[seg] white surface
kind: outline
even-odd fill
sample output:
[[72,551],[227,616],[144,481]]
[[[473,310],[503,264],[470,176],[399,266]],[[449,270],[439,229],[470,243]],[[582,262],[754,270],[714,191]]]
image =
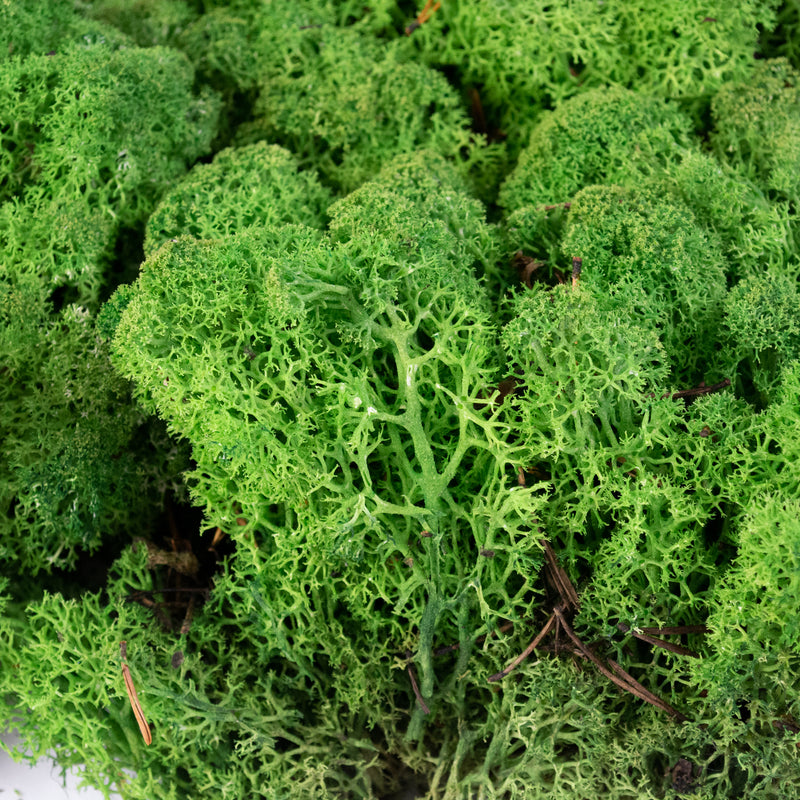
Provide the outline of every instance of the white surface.
[[[62,783],[61,772],[51,759],[47,758],[40,759],[35,766],[30,766],[27,762],[17,763],[4,751],[0,749],[0,799],[5,800],[99,800],[104,797],[101,792],[89,788],[77,789],[79,780],[76,774],[68,772],[66,778],[67,782],[66,789]],[[15,733],[3,733],[0,737],[10,747],[20,741]]]

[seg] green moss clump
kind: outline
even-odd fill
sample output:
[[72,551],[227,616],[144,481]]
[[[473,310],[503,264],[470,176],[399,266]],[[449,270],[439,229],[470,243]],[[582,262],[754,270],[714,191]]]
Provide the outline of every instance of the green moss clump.
[[713,343],[719,325],[726,288],[726,263],[719,244],[698,225],[689,209],[647,193],[603,187],[589,187],[576,195],[571,206],[561,246],[564,256],[582,258],[581,280],[591,289],[601,295],[615,295],[628,306],[636,319],[645,320],[657,329],[676,372],[686,382],[702,377],[715,356]]
[[[536,799],[793,798],[800,783],[797,547],[800,486],[796,73],[784,60],[794,12],[773,0],[655,5],[609,0],[416,3],[350,0],[155,0],[36,3],[21,0],[0,12],[0,273],[0,697],[21,713],[23,740],[36,756],[55,750],[62,766],[82,764],[87,781],[135,800],[196,796],[387,800],[415,787],[429,800]],[[121,641],[154,739],[148,747],[138,732],[121,673]]]
[[793,361],[800,359],[800,322],[798,315],[800,300],[796,281],[785,275],[768,273],[758,276],[753,276],[737,284],[729,293],[725,301],[725,325],[728,337],[725,351],[731,373],[739,375],[741,393],[751,397],[757,405],[764,406],[774,399],[782,384],[783,370]]
[[331,200],[329,192],[320,185],[313,172],[298,172],[297,160],[287,151],[275,145],[260,142],[246,147],[220,151],[211,164],[199,164],[165,196],[148,220],[144,246],[145,254],[150,255],[164,242],[179,235],[190,235],[200,239],[220,237],[254,226],[269,226],[286,223],[295,223],[322,228],[324,212]]
[[190,0],[93,0],[83,5],[83,10],[92,19],[101,21],[125,33],[140,47],[149,47],[161,45],[174,47],[187,27],[199,17],[198,10]]
[[198,69],[213,81],[254,97],[253,118],[237,131],[236,144],[246,144],[262,138],[279,143],[299,156],[303,166],[316,168],[323,180],[344,194],[374,176],[393,156],[426,148],[459,162],[478,188],[496,179],[490,172],[502,156],[499,147],[485,148],[485,138],[469,132],[469,121],[459,97],[442,74],[402,54],[396,46],[367,35],[362,25],[340,27],[333,23],[336,16],[328,6],[303,3],[265,10],[221,9],[205,16],[187,31],[183,45],[187,53],[195,58]]
[[442,75],[418,63],[399,58],[392,49],[379,46],[350,30],[324,26],[318,32],[311,52],[298,49],[290,53],[293,62],[288,69],[282,64],[279,72],[265,74],[255,109],[257,129],[288,147],[317,168],[322,176],[345,192],[352,190],[369,178],[394,155],[425,148],[459,160],[462,152],[469,153],[465,169],[481,162],[481,137],[471,134],[460,100]]
[[541,112],[585,91],[609,85],[667,98],[682,99],[697,117],[707,96],[714,94],[724,82],[747,80],[759,40],[759,31],[775,25],[776,0],[749,0],[733,9],[723,0],[711,3],[691,0],[660,8],[644,2],[582,0],[555,4],[541,0],[523,3],[497,2],[490,5],[477,0],[443,4],[411,38],[413,45],[430,64],[457,66],[463,85],[478,88],[485,113],[509,138],[510,151],[515,155],[524,145]]
[[795,499],[787,496],[758,494],[753,497],[738,527],[738,550],[736,559],[716,589],[708,624],[711,630],[710,641],[716,656],[698,670],[720,698],[747,695],[755,702],[769,702],[772,707],[788,706],[796,701],[790,688],[800,657],[800,632],[797,622],[800,605],[800,587],[798,583],[797,554],[800,541],[799,506]]
[[746,82],[730,82],[723,86],[713,100],[712,109],[715,122],[712,140],[718,159],[731,161],[764,190],[791,199],[796,206],[799,197],[800,179],[800,88],[798,84],[798,74],[784,59],[763,61]]
[[101,27],[71,16],[55,51],[46,55],[40,48],[51,45],[51,16],[40,8],[42,27],[33,26],[34,9],[23,4],[9,12],[30,34],[29,43],[0,64],[0,138],[0,242],[4,270],[0,279],[1,357],[4,373],[0,435],[6,443],[0,465],[3,556],[24,574],[74,567],[78,560],[136,525],[131,514],[146,526],[156,517],[166,491],[177,487],[184,454],[131,403],[127,383],[110,368],[107,345],[98,336],[93,320],[101,299],[117,280],[111,266],[121,232],[132,233],[150,214],[160,193],[186,170],[189,163],[207,151],[216,130],[218,103],[212,91],[193,92],[194,73],[186,57],[168,48],[134,48],[124,36],[77,35]]
[[193,71],[188,61],[174,50],[112,47],[100,41],[71,45],[51,56],[36,54],[7,61],[0,69],[0,88],[3,146],[0,150],[0,218],[4,221],[0,241],[9,270],[35,274],[53,290],[66,286],[68,300],[94,309],[102,292],[118,232],[142,225],[164,189],[184,173],[190,163],[208,150],[216,129],[218,102],[208,90],[195,97],[192,92]]
[[691,143],[689,119],[676,106],[658,98],[619,88],[589,90],[559,105],[557,110],[541,115],[513,171],[503,184],[498,203],[509,213],[527,206],[553,205],[566,202],[583,187],[594,184],[634,184],[678,157]]
[[624,186],[689,208],[702,234],[725,250],[726,272],[732,279],[759,273],[765,264],[782,270],[794,268],[796,251],[790,201],[775,197],[747,175],[740,164],[729,164],[705,152],[700,142],[691,132],[689,118],[673,103],[620,88],[591,89],[560,104],[556,110],[541,115],[515,167],[501,187],[499,203],[504,207],[509,234],[508,253],[533,240],[548,254],[548,261],[557,260],[558,243],[566,216],[560,206],[567,207],[576,193],[589,185]]
[[45,4],[30,0],[16,0],[0,6],[0,61],[11,61],[33,55],[53,54],[76,44],[105,43],[113,47],[125,46],[131,43],[129,38],[117,28],[97,20],[89,20],[77,12],[76,4],[68,0],[54,0]]
[[158,194],[185,171],[190,162],[207,152],[215,131],[218,107],[214,94],[205,90],[199,98],[192,95],[193,69],[187,60],[173,50],[112,47],[101,42],[81,46],[76,44],[51,56],[37,54],[7,62],[0,73],[0,92],[5,120],[14,121],[5,137],[4,163],[0,169],[1,200],[11,199],[22,187],[47,186],[50,191],[93,206],[112,207],[122,224],[131,224],[149,215]]
[[[137,395],[192,444],[197,467],[189,479],[194,496],[206,504],[207,518],[234,534],[243,547],[230,580],[259,618],[255,638],[265,658],[290,660],[310,681],[328,683],[334,705],[346,705],[354,721],[399,742],[402,730],[385,719],[385,708],[406,708],[411,715],[410,742],[426,737],[426,726],[396,660],[413,641],[421,694],[447,719],[466,705],[466,686],[436,664],[433,648],[442,642],[459,641],[464,664],[476,632],[499,616],[518,619],[528,604],[527,573],[538,566],[540,545],[524,535],[542,500],[535,491],[519,489],[493,408],[493,326],[484,289],[475,274],[477,217],[469,235],[449,228],[454,209],[474,203],[456,189],[457,173],[433,158],[441,183],[424,173],[425,156],[415,163],[403,158],[332,209],[332,237],[297,227],[252,229],[203,243],[185,237],[163,246],[147,261],[114,336],[115,364],[137,384]],[[324,680],[321,662],[338,666]],[[395,200],[401,213],[382,213]],[[231,527],[237,516],[247,522],[237,531]],[[282,632],[288,618],[297,636]]]
[[633,190],[617,186],[589,186],[575,195],[566,209],[523,209],[508,218],[507,234],[512,243],[530,253],[547,252],[548,272],[570,274],[576,257],[581,263],[580,283],[606,304],[615,305],[639,322],[658,332],[678,381],[700,381],[717,370],[715,345],[726,291],[726,269],[728,265],[718,239],[696,220],[691,210],[675,196],[663,196],[653,184]]
[[4,327],[0,342],[4,378],[0,396],[3,408],[0,430],[5,443],[0,490],[2,558],[24,573],[74,568],[79,558],[97,550],[103,542],[132,529],[132,518],[142,527],[152,523],[168,489],[180,491],[180,471],[186,467],[185,455],[130,402],[128,384],[111,369],[107,346],[98,338],[88,311],[72,304],[58,314],[50,314],[29,280],[15,284],[0,283],[0,318]]

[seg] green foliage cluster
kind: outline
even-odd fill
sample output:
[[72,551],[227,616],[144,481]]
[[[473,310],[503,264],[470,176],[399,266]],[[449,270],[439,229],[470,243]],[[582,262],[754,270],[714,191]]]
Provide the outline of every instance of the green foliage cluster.
[[20,287],[4,288],[0,304],[3,385],[0,391],[4,448],[0,501],[4,510],[0,539],[3,562],[30,573],[57,568],[74,568],[81,553],[96,550],[106,538],[130,529],[130,515],[134,512],[145,526],[157,516],[159,502],[169,485],[179,481],[178,473],[186,457],[164,437],[163,431],[130,402],[127,383],[112,371],[107,347],[98,338],[87,310],[71,304],[58,314],[37,311],[36,296]]
[[612,186],[588,186],[574,197],[561,243],[562,253],[582,259],[581,283],[599,296],[612,297],[634,317],[659,330],[664,347],[679,379],[690,380],[714,357],[708,343],[720,319],[720,308],[726,289],[724,256],[714,239],[696,223],[691,211],[677,202],[669,202],[651,193]]
[[763,38],[764,44],[768,51],[776,57],[780,56],[788,59],[794,68],[800,67],[800,51],[798,51],[798,32],[800,28],[800,3],[796,0],[787,0],[779,6],[777,13],[777,25],[771,30],[765,30]]
[[144,251],[149,257],[163,242],[180,235],[190,235],[197,239],[210,239],[228,235],[253,226],[266,226],[294,223],[317,228],[323,227],[323,215],[332,199],[329,191],[320,185],[315,172],[298,172],[297,160],[284,148],[261,141],[249,146],[226,149],[218,153],[211,164],[199,164],[166,194],[148,220],[145,232]]
[[517,163],[501,187],[498,201],[505,210],[510,236],[509,248],[519,246],[520,241],[537,240],[546,247],[550,264],[572,256],[560,252],[565,208],[580,189],[593,184],[622,186],[651,194],[682,208],[702,226],[703,233],[722,248],[729,263],[726,271],[730,279],[742,278],[766,264],[780,271],[793,268],[798,250],[793,220],[793,203],[747,177],[742,170],[705,152],[691,133],[691,121],[673,104],[623,89],[592,89],[561,104],[556,110],[542,115]]
[[625,89],[612,88],[589,90],[558,106],[556,110],[541,114],[526,147],[522,152],[513,171],[504,182],[498,201],[506,209],[566,202],[584,186],[600,183],[628,184],[679,159],[690,145],[690,120],[672,103]]
[[4,2],[0,8],[0,56],[3,62],[36,54],[53,53],[77,43],[87,44],[104,39],[110,43],[123,44],[127,38],[117,28],[93,21],[89,21],[75,12],[75,4],[67,0],[54,0],[45,6],[35,0],[15,0],[15,2]]
[[500,153],[483,147],[484,138],[469,131],[468,117],[457,94],[442,74],[405,55],[393,44],[370,34],[387,23],[386,3],[380,4],[352,26],[343,27],[339,21],[363,10],[356,5],[306,1],[296,3],[241,3],[216,9],[202,16],[183,36],[180,44],[210,83],[226,87],[229,92],[254,98],[249,121],[236,132],[239,144],[265,137],[283,145],[298,155],[303,166],[313,166],[325,181],[347,193],[369,178],[393,155],[429,148],[452,159],[468,152],[463,168],[480,184]]
[[189,25],[196,21],[199,15],[197,4],[186,0],[96,0],[84,9],[89,18],[103,22],[125,33],[138,47],[150,47],[158,45],[176,46],[179,39]]
[[[289,616],[295,635],[286,641],[275,618],[264,632],[263,659],[279,656],[310,666],[318,658],[338,667],[337,697],[371,727],[381,724],[384,706],[397,703],[395,667],[388,652],[377,663],[364,655],[409,638],[408,621],[418,620],[422,639],[417,657],[422,694],[436,698],[433,645],[442,639],[460,641],[466,654],[476,627],[493,624],[496,612],[519,619],[525,608],[527,573],[539,563],[539,547],[527,533],[537,500],[508,482],[510,453],[495,415],[481,413],[497,378],[494,331],[486,295],[475,273],[465,232],[449,230],[445,218],[473,202],[445,180],[432,180],[427,173],[431,162],[444,174],[446,165],[424,152],[413,161],[389,165],[378,178],[333,206],[330,238],[299,226],[265,227],[206,242],[182,238],[161,248],[145,265],[114,335],[115,362],[121,373],[135,381],[137,396],[191,443],[197,467],[188,479],[210,522],[228,529],[237,515],[247,521],[240,535],[254,536],[258,548],[236,562],[237,579],[258,592],[259,604]],[[384,225],[376,211],[395,197],[402,201],[403,222],[388,214]],[[369,613],[377,600],[394,610],[386,615]],[[490,562],[478,555],[482,547],[503,552]],[[208,348],[209,331],[218,331],[216,348]],[[412,197],[420,183],[430,190]],[[165,310],[163,297],[177,299]],[[495,579],[503,569],[507,584]]]
[[0,239],[6,264],[13,273],[32,272],[52,287],[69,287],[74,293],[70,298],[83,305],[96,304],[119,229],[143,224],[162,191],[184,173],[190,163],[208,150],[215,131],[218,103],[210,91],[196,97],[192,93],[193,71],[186,57],[171,49],[143,49],[111,45],[101,38],[65,45],[61,52],[10,58],[0,74],[0,138],[0,217],[4,222]]
[[763,189],[788,198],[797,204],[800,167],[800,89],[797,72],[783,59],[763,61],[746,82],[731,82],[724,86],[714,98],[712,105],[715,126],[712,138],[715,150],[720,160],[728,159]]
[[[0,3],[0,633],[0,688],[32,759],[54,750],[61,766],[81,766],[87,782],[130,798],[391,798],[412,790],[432,800],[539,798],[798,798],[800,543],[800,259],[797,244],[798,106],[793,3],[626,3],[445,0],[406,37],[402,31],[422,8],[393,2],[156,0],[36,3]],[[518,658],[553,613],[568,614],[550,559],[553,553],[578,594],[578,607],[524,659]],[[138,732],[121,676],[121,640],[154,740],[148,748]],[[674,716],[618,688],[580,652],[618,676],[624,671],[677,712]]]
[[211,91],[193,94],[193,68],[183,54],[164,48],[134,48],[118,30],[107,36],[99,25],[75,15],[71,4],[4,4],[10,53],[0,69],[0,247],[3,256],[0,277],[0,362],[3,376],[0,436],[4,443],[0,472],[0,538],[4,562],[28,572],[75,566],[80,552],[91,553],[105,540],[129,529],[131,513],[146,524],[155,517],[166,488],[176,485],[186,456],[131,402],[127,383],[112,371],[107,346],[98,337],[93,320],[101,299],[113,286],[112,260],[121,234],[145,223],[159,195],[211,146],[219,104]]
[[758,402],[767,405],[781,385],[783,372],[793,361],[800,359],[800,320],[797,313],[800,306],[800,297],[796,280],[784,274],[766,274],[759,276],[752,276],[742,281],[730,290],[725,300],[725,323],[729,337],[726,350],[731,373],[736,374],[743,383],[742,390],[746,389],[746,382],[752,382],[752,389],[758,392]]
[[488,4],[477,0],[444,3],[414,37],[414,44],[430,64],[458,66],[464,84],[479,89],[482,102],[511,140],[512,155],[524,144],[541,111],[585,91],[607,85],[634,89],[663,98],[680,99],[695,108],[727,82],[744,80],[749,73],[760,30],[773,28],[778,0],[748,0],[736,4],[690,0],[666,4],[657,11],[648,2],[575,0],[555,4],[542,0],[521,3],[510,0]]

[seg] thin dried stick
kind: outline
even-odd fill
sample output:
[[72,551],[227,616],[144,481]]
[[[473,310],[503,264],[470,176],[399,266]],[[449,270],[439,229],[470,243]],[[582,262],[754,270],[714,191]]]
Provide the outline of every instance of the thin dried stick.
[[665,701],[652,693],[636,680],[616,662],[611,659],[607,660],[612,669],[631,687],[629,691],[644,700],[666,711],[675,717],[679,721],[684,722],[688,719]]
[[141,602],[146,605],[149,601],[146,602],[146,596],[161,593],[200,593],[208,595],[209,591],[208,587],[189,588],[175,587],[146,590],[137,590],[128,595],[123,599],[126,601],[132,601]]
[[187,635],[190,629],[192,620],[195,601],[195,597],[191,596],[179,634],[181,636]]
[[657,638],[646,634],[633,631],[632,634],[634,637],[651,645],[680,655],[684,655],[692,657],[699,658],[699,654],[686,647]]
[[708,629],[706,625],[698,624],[699,625],[669,626],[660,628],[648,627],[642,627],[638,629],[644,633],[654,635],[675,635],[695,633],[707,633]]
[[729,378],[724,380],[711,386],[706,386],[702,385],[691,389],[681,390],[663,395],[661,399],[665,399],[669,398],[673,399],[688,398],[700,396],[718,391],[731,385]]
[[219,544],[226,535],[226,533],[222,531],[221,527],[217,527],[214,534],[210,548],[214,548],[218,544]]
[[574,290],[577,286],[582,268],[582,258],[578,257],[572,257],[572,274],[571,278],[572,282],[572,287]]
[[[651,635],[651,632],[657,632],[668,635],[672,634],[690,632],[677,628],[666,628],[662,629],[652,628],[641,628],[638,630],[631,630],[629,626],[619,622],[617,628],[624,632],[629,632],[636,638],[656,647],[678,654],[698,658],[701,656],[694,651],[684,646],[669,642]],[[702,628],[705,633],[705,626],[685,626],[689,627]]]
[[166,604],[162,602],[158,603],[146,596],[143,592],[136,592],[126,598],[126,600],[132,600],[138,602],[145,607],[151,609],[157,618],[166,629],[170,631],[174,630],[173,626],[171,622],[160,608]]
[[[703,384],[697,387],[691,389],[681,390],[674,392],[668,392],[660,396],[660,399],[689,399],[708,394],[724,389],[731,385],[729,378],[724,380],[711,386],[707,386]],[[651,392],[648,396],[653,398],[657,396]]]
[[645,701],[652,704],[673,715],[681,721],[686,721],[685,717],[636,681],[618,665],[611,661],[617,672],[611,670],[578,638],[565,619],[561,610],[557,606],[554,610],[559,622],[567,635],[573,642],[604,676],[623,689]]
[[524,659],[528,657],[550,630],[556,619],[555,614],[551,614],[541,631],[539,633],[522,653],[518,656],[505,668],[502,671],[491,676],[487,680],[490,682],[496,682],[507,676],[510,672],[518,666]]
[[433,0],[427,0],[427,1],[422,11],[418,15],[415,20],[410,23],[405,29],[405,33],[407,36],[411,35],[414,31],[427,21],[434,12],[440,7],[441,3],[439,2],[433,2]]
[[418,686],[412,664],[408,663],[407,669],[415,696],[424,714],[429,715],[430,711],[421,694]]
[[553,550],[550,544],[547,540],[542,539],[540,542],[544,548],[546,558],[550,573],[555,583],[558,592],[564,602],[566,609],[572,608],[578,610],[580,605],[577,593],[572,583],[566,573],[560,566]]
[[122,662],[122,673],[130,703],[139,727],[142,736],[146,745],[152,744],[152,734],[139,701],[129,668],[126,662],[126,641],[120,641],[120,651]]

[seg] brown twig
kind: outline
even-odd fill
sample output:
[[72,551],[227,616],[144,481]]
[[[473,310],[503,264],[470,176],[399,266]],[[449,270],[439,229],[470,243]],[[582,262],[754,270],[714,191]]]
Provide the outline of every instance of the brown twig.
[[433,2],[433,0],[427,0],[425,5],[421,12],[417,15],[416,19],[409,24],[405,29],[405,35],[409,36],[430,18],[431,15],[440,7],[441,3],[439,2]]
[[631,632],[634,637],[651,645],[677,654],[696,658],[700,658],[699,653],[683,646],[660,639],[646,634],[641,633]]
[[473,87],[470,91],[472,114],[475,132],[486,134],[488,130],[479,92],[477,88]]
[[219,526],[217,527],[214,534],[209,550],[215,548],[217,544],[219,544],[226,535]]
[[533,288],[533,278],[534,274],[540,267],[544,266],[544,262],[536,260],[531,257],[526,255],[521,250],[514,253],[511,263],[518,275],[520,280],[529,289]]
[[[701,656],[694,651],[681,645],[675,644],[653,636],[652,633],[660,633],[666,635],[670,635],[694,632],[706,632],[706,626],[701,625],[695,626],[680,626],[673,628],[641,628],[637,630],[633,630],[628,626],[623,623],[618,623],[617,628],[623,632],[629,632],[635,637],[653,646],[673,652],[677,654],[698,658]],[[701,629],[699,630],[688,630],[686,629]]]
[[528,657],[547,634],[553,626],[556,620],[555,613],[550,616],[542,629],[523,652],[518,656],[506,667],[502,671],[492,675],[487,680],[490,682],[496,682],[504,678],[524,660]]
[[[540,539],[545,552],[545,576],[555,589],[561,600],[554,605],[546,624],[524,651],[500,672],[489,677],[488,682],[497,682],[506,676],[528,657],[553,628],[557,639],[551,649],[556,653],[561,651],[557,637],[562,629],[574,647],[575,653],[591,662],[602,675],[626,692],[667,712],[680,721],[686,721],[686,717],[641,684],[617,663],[609,658],[605,664],[574,632],[566,616],[579,610],[580,604],[576,590],[566,573],[559,564],[551,545],[546,540]],[[667,642],[652,636],[653,632],[665,635],[675,633],[704,632],[705,626],[680,626],[672,628],[637,629],[634,635],[653,645],[685,655],[697,655],[687,648]],[[619,623],[618,628],[624,632],[630,631],[630,626]]]
[[729,378],[724,380],[711,386],[706,386],[702,383],[700,386],[685,390],[681,390],[671,393],[666,393],[662,395],[660,399],[689,399],[719,391],[731,385]]
[[152,744],[152,734],[139,701],[129,668],[126,662],[127,658],[126,646],[126,641],[120,641],[120,652],[122,664],[122,670],[123,678],[131,706],[142,736],[146,745]]
[[682,721],[686,721],[685,717],[636,681],[615,662],[609,659],[610,669],[578,638],[568,623],[560,609],[557,606],[554,610],[560,624],[567,635],[573,642],[601,673],[616,685],[643,700],[666,711]]
[[133,600],[139,603],[145,607],[151,609],[153,613],[166,630],[173,631],[174,628],[170,619],[165,615],[161,609],[162,603],[156,602],[150,598],[145,596],[144,592],[140,591],[128,596],[125,600]]
[[565,609],[570,610],[579,610],[580,605],[576,590],[566,573],[559,565],[554,552],[550,544],[547,540],[541,539],[540,542],[544,549],[549,573],[563,602]]
[[572,273],[571,277],[573,290],[577,288],[578,282],[582,268],[582,258],[578,257],[572,257]]
[[179,635],[183,636],[187,635],[190,629],[194,610],[195,596],[192,596],[187,607],[184,619],[180,629]]
[[424,714],[429,715],[430,711],[423,698],[420,692],[414,671],[413,666],[410,661],[411,654],[409,651],[407,655],[409,662],[407,665],[407,670],[415,696]]
[[676,635],[698,633],[703,634],[708,632],[708,627],[702,623],[696,625],[668,626],[659,628],[649,627],[642,627],[638,629],[644,633],[654,635]]
[[127,601],[134,601],[141,602],[146,596],[161,593],[201,593],[208,594],[210,588],[206,587],[198,587],[194,588],[186,587],[167,587],[167,588],[144,590],[137,590],[123,598]]
[[675,709],[663,700],[648,690],[628,673],[618,664],[613,659],[608,659],[608,663],[615,672],[618,675],[625,681],[627,690],[638,697],[665,711],[675,717],[678,721],[683,722],[687,721],[687,717]]

